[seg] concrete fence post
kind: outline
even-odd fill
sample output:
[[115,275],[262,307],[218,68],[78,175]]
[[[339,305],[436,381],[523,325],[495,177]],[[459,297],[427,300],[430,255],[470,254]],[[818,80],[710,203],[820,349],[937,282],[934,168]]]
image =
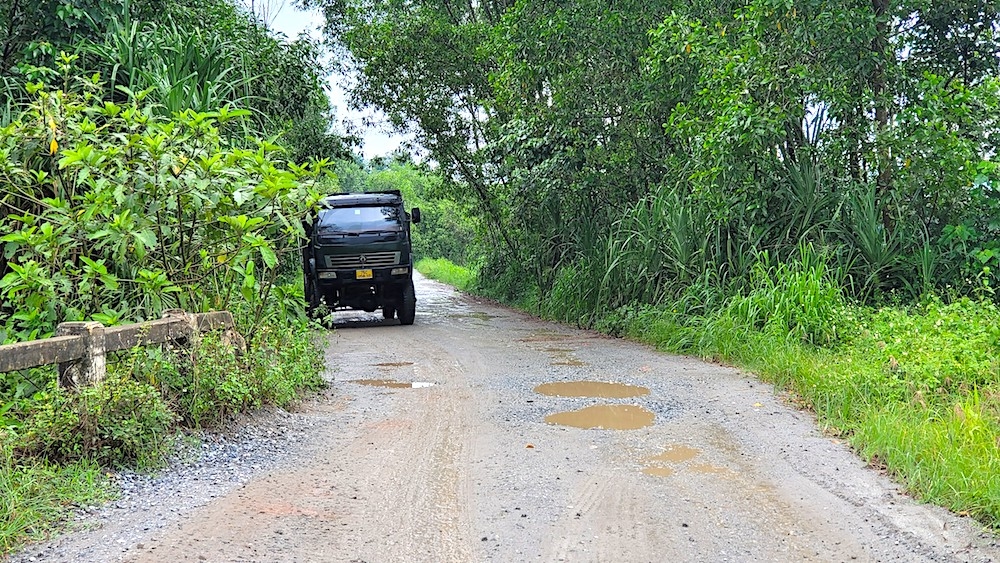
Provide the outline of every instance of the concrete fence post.
[[165,346],[179,351],[183,350],[189,361],[193,363],[200,334],[196,315],[188,312],[182,309],[169,309],[162,312],[161,319],[168,320],[178,321],[178,328],[181,338],[174,337],[163,344]]
[[88,321],[84,322],[65,322],[58,325],[55,336],[80,336],[84,338],[84,354],[80,359],[58,363],[58,369],[59,383],[61,387],[73,389],[86,385],[97,384],[105,378],[107,366],[106,356],[105,328],[100,322]]

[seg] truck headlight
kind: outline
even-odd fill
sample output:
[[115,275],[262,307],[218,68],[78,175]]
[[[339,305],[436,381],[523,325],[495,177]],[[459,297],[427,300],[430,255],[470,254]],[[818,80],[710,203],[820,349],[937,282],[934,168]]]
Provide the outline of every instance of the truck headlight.
[[409,267],[403,267],[401,268],[393,268],[391,271],[391,275],[401,275],[409,273]]
[[318,273],[318,278],[321,279],[336,279],[337,277],[336,272],[332,271],[322,271]]

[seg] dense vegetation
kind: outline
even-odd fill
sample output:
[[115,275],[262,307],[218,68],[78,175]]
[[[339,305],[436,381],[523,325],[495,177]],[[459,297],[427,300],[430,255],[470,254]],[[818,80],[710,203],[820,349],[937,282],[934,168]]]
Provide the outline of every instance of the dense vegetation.
[[383,110],[397,127],[412,132],[428,156],[422,165],[401,157],[365,163],[350,157],[351,140],[332,133],[319,44],[274,36],[262,17],[229,0],[17,0],[0,4],[0,343],[48,336],[61,321],[91,319],[114,324],[158,317],[164,308],[233,309],[250,349],[240,357],[210,337],[183,358],[155,348],[116,357],[106,384],[71,395],[56,388],[51,370],[0,375],[0,549],[6,551],[72,506],[104,498],[102,467],[153,467],[162,462],[177,428],[211,426],[230,414],[268,403],[285,404],[319,383],[296,267],[301,218],[323,192],[397,189],[425,215],[415,234],[421,269],[553,318],[649,341],[664,348],[744,364],[784,387],[873,463],[894,472],[914,493],[997,526],[1000,521],[1000,338],[995,290],[1000,280],[1000,172],[993,161],[1000,106],[1000,15],[992,2],[762,0],[634,2],[494,0],[462,4],[437,1],[301,0],[324,11],[327,39],[339,67],[355,72],[354,103]]
[[1000,280],[1000,230],[995,152],[1000,89],[997,5],[987,2],[744,0],[737,2],[635,2],[491,0],[465,4],[439,1],[307,0],[325,9],[327,38],[357,73],[354,100],[378,107],[425,148],[445,179],[443,190],[468,205],[480,231],[479,290],[560,320],[643,338],[669,349],[743,363],[796,392],[803,405],[815,408],[831,431],[845,435],[866,458],[896,474],[918,495],[997,524],[1000,520],[997,470],[1000,457],[1000,361],[994,289]]
[[319,48],[307,40],[286,41],[271,34],[254,15],[228,2],[52,2],[45,0],[3,3],[0,14],[0,344],[50,336],[61,321],[90,320],[116,324],[159,318],[164,309],[231,310],[248,346],[240,351],[210,334],[189,348],[141,348],[114,355],[105,382],[73,392],[58,388],[52,367],[0,375],[0,554],[30,537],[40,537],[67,509],[112,495],[102,468],[150,469],[162,465],[184,430],[213,427],[235,415],[269,404],[287,405],[321,384],[321,359],[304,316],[297,255],[303,217],[322,193],[337,190],[333,159],[347,156],[347,140],[332,133]]

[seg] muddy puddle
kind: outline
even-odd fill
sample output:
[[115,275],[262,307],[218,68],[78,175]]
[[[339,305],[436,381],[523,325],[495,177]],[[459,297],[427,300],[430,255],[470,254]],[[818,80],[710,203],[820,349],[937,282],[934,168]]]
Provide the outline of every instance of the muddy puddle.
[[710,464],[695,464],[690,467],[691,470],[698,473],[713,474],[728,474],[732,473],[732,471],[724,467],[715,466]]
[[553,356],[553,360],[549,365],[560,366],[581,367],[589,364],[571,356],[571,354],[576,350],[569,348],[548,347],[543,350]]
[[573,335],[548,331],[537,331],[526,337],[517,339],[518,342],[531,343],[551,343],[570,341],[579,339]]
[[649,388],[612,382],[588,381],[570,381],[568,382],[552,382],[539,385],[534,388],[535,392],[546,396],[569,397],[616,398],[630,398],[649,394]]
[[404,388],[424,388],[433,386],[435,383],[427,382],[407,382],[385,379],[364,379],[360,380],[345,380],[348,382],[368,386],[399,389]]
[[668,477],[681,470],[703,474],[732,475],[733,471],[727,468],[705,463],[684,463],[691,461],[701,454],[701,450],[682,444],[675,444],[670,446],[660,454],[645,458],[646,466],[642,468],[642,473],[657,477]]
[[632,430],[649,426],[653,424],[655,417],[654,413],[638,405],[597,405],[573,411],[562,412],[551,414],[545,417],[545,423],[587,429]]

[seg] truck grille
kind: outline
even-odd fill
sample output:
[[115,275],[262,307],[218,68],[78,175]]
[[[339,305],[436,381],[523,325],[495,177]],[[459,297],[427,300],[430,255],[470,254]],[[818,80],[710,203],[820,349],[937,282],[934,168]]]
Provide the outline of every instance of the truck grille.
[[351,269],[391,267],[399,264],[400,260],[400,252],[393,252],[374,252],[357,255],[325,255],[326,267],[332,269]]

